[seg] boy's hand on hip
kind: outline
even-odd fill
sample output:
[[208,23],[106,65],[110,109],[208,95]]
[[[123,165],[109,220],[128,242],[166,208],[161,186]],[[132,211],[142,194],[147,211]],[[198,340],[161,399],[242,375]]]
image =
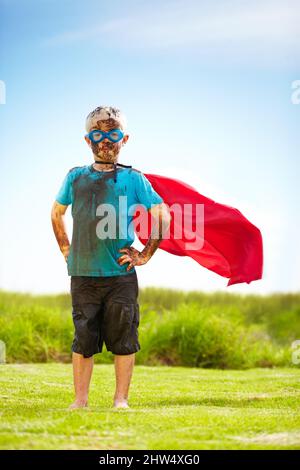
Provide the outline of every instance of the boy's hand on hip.
[[126,264],[124,263],[129,263],[127,270],[128,271],[134,267],[132,266],[137,266],[145,264],[149,261],[150,257],[144,254],[143,254],[133,247],[128,247],[130,248],[124,248],[119,250],[119,252],[124,253],[126,253],[117,259],[118,263],[121,265]]
[[61,250],[62,253],[64,257],[66,262],[67,262],[67,259],[69,255],[70,247],[71,246],[64,246],[66,247],[62,247]]

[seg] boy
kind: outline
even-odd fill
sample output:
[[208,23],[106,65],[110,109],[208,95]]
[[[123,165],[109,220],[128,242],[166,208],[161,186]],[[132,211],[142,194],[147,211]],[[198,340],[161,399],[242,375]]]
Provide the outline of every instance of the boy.
[[[87,116],[85,140],[93,152],[94,164],[71,168],[66,175],[52,208],[51,217],[54,233],[68,268],[68,274],[71,278],[72,315],[75,331],[72,347],[72,354],[75,400],[68,409],[87,407],[89,386],[93,368],[93,355],[102,352],[103,342],[114,355],[116,386],[113,402],[114,408],[128,408],[128,394],[136,353],[140,348],[138,337],[139,316],[138,291],[138,282],[135,267],[147,263],[158,247],[170,223],[170,212],[145,176],[139,170],[117,163],[121,148],[128,140],[129,136],[126,132],[126,119],[119,109],[101,105]],[[124,207],[124,199],[127,203],[126,207],[143,204],[153,217],[153,227],[147,243],[141,252],[131,246],[134,240],[134,232],[128,233],[128,229],[132,226],[132,217]],[[70,245],[63,218],[67,208],[72,203],[73,230],[71,246]],[[103,217],[108,211],[109,217]],[[110,230],[104,230],[108,225]]]

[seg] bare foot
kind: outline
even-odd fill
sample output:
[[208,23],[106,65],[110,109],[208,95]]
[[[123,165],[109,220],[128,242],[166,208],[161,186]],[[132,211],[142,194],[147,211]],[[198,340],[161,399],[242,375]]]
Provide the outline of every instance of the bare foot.
[[128,401],[124,399],[118,400],[119,399],[115,400],[114,401],[114,408],[129,408],[129,406],[127,402]]
[[86,408],[88,407],[88,403],[87,401],[79,400],[75,400],[74,403],[69,406],[68,410],[72,410],[80,408]]

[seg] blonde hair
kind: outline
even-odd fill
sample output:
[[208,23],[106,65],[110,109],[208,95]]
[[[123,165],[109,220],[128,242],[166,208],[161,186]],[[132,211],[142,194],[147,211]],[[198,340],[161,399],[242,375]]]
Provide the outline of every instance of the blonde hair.
[[118,121],[124,131],[127,127],[127,121],[125,115],[121,111],[121,110],[115,107],[107,106],[99,106],[89,113],[86,119],[85,127],[87,132],[89,132],[91,128],[97,126],[97,121],[102,120],[114,119],[114,120]]

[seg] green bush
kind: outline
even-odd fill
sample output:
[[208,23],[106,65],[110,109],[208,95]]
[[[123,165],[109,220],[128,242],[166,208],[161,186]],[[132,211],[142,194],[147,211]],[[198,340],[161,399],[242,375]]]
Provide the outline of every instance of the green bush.
[[276,347],[270,338],[261,327],[257,326],[246,329],[241,315],[237,308],[227,307],[221,308],[217,306],[201,308],[195,302],[190,304],[181,304],[174,310],[166,311],[158,318],[153,317],[153,321],[147,323],[147,327],[142,329],[141,340],[143,347],[138,357],[138,362],[152,364],[167,363],[165,364],[210,368],[220,368],[224,369],[233,368],[241,369],[250,367],[279,366],[287,363],[290,356],[287,349]]
[[[300,338],[300,294],[275,294],[267,296],[251,295],[242,295],[226,293],[183,292],[169,289],[147,288],[140,290],[139,302],[141,315],[139,330],[141,349],[136,356],[136,363],[151,365],[161,364],[224,369],[243,369],[253,367],[291,366],[291,342]],[[0,339],[6,343],[6,356],[8,362],[32,362],[71,361],[71,346],[73,338],[73,327],[70,294],[48,295],[35,295],[0,291]],[[114,356],[103,346],[103,353],[94,356],[96,363],[110,363]]]

